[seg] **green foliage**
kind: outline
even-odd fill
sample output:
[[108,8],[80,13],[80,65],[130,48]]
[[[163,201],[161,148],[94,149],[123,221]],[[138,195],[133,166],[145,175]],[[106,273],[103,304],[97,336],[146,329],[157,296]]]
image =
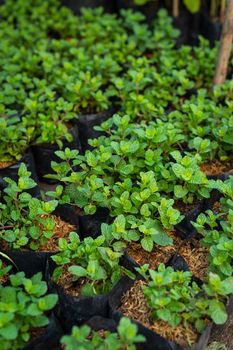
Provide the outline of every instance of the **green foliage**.
[[189,272],[175,271],[170,267],[166,268],[164,264],[160,264],[157,271],[152,270],[148,270],[148,264],[136,270],[145,277],[148,284],[142,287],[145,297],[152,312],[151,316],[157,320],[162,320],[175,327],[181,323],[185,326],[192,324],[198,332],[202,332],[206,324],[206,318],[210,318],[217,324],[222,324],[227,320],[227,315],[224,304],[224,297],[232,293],[233,289],[233,278],[229,277],[222,281],[218,275],[211,273],[210,272],[208,282],[199,287],[196,283],[192,281],[192,274]]
[[220,213],[215,213],[209,209],[205,214],[201,213],[193,225],[202,236],[201,244],[209,248],[209,269],[214,272],[220,275],[221,277],[232,276],[233,272],[232,264],[233,260],[233,238],[232,234],[233,226],[233,203],[232,199],[233,191],[233,178],[232,176],[224,182],[220,180],[212,183],[212,187],[219,190],[223,196],[220,200]]
[[19,178],[17,182],[9,178],[4,178],[8,185],[4,190],[3,200],[0,204],[0,240],[6,242],[10,248],[17,249],[25,246],[31,249],[36,250],[41,245],[45,244],[53,235],[53,231],[55,226],[55,222],[52,217],[48,216],[54,211],[58,203],[56,200],[53,200],[45,202],[37,198],[32,197],[29,193],[25,192],[33,187],[37,184],[30,178],[31,173],[27,171],[27,168],[23,162],[20,166],[18,173]]
[[213,342],[204,350],[227,350],[226,346],[222,343],[217,342]]
[[1,141],[0,150],[0,161],[16,161],[21,159],[24,155],[29,145],[31,138],[31,129],[24,126],[20,121],[19,117],[9,116],[0,116],[0,137]]
[[30,329],[35,328],[43,327],[47,325],[49,320],[46,313],[54,307],[57,301],[57,295],[53,294],[45,295],[47,288],[46,283],[42,281],[42,277],[41,273],[36,274],[30,279],[26,278],[22,272],[10,276],[10,285],[4,286],[0,284],[0,294],[1,298],[0,309],[0,350],[17,349],[21,349],[24,344],[30,339]]
[[199,11],[201,7],[201,0],[184,0],[184,3],[187,8],[191,13],[195,13]]
[[140,335],[137,335],[137,326],[131,322],[128,318],[124,317],[120,320],[117,330],[117,333],[111,333],[107,331],[104,332],[104,336],[102,337],[96,332],[92,332],[89,326],[85,325],[81,327],[73,326],[71,335],[62,337],[61,342],[64,346],[64,350],[74,350],[78,348],[81,350],[104,350],[108,350],[113,349],[118,350],[123,349],[132,350],[136,350],[136,343],[140,343],[145,341],[144,337]]
[[69,240],[62,238],[59,239],[59,252],[55,255],[52,256],[52,258],[58,266],[55,270],[53,276],[56,282],[57,281],[66,268],[72,276],[74,282],[81,278],[85,278],[86,282],[81,289],[81,295],[91,295],[104,293],[109,291],[112,287],[119,279],[125,270],[120,264],[120,258],[122,255],[122,251],[112,249],[107,243],[104,236],[101,235],[95,239],[87,237],[81,242],[77,233],[73,232],[69,236]]

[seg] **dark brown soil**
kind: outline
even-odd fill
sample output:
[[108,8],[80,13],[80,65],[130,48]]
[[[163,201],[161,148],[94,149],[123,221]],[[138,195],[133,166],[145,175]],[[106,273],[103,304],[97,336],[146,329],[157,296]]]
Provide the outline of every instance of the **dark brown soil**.
[[38,328],[34,328],[30,329],[30,341],[34,340],[38,338],[43,335],[46,330],[46,327],[40,327]]

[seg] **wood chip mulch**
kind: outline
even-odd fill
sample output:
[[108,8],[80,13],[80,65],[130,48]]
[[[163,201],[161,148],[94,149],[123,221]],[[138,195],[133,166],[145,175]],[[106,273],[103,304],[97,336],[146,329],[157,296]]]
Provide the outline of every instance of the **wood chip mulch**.
[[160,263],[166,263],[173,255],[178,254],[182,256],[186,261],[189,266],[191,272],[197,277],[204,280],[207,275],[208,267],[208,248],[200,246],[199,242],[197,240],[193,239],[186,241],[183,240],[176,235],[175,232],[169,231],[171,232],[167,232],[173,239],[173,245],[163,247],[155,246],[152,252],[147,252],[141,247],[140,243],[133,242],[127,245],[126,251],[128,255],[130,255],[139,265],[149,264],[151,269],[156,269]]
[[8,167],[16,163],[14,162],[16,161],[0,161],[0,169],[3,169]]
[[64,221],[59,217],[54,215],[51,215],[55,222],[54,234],[47,242],[47,243],[39,247],[37,251],[43,251],[54,252],[58,251],[58,242],[59,238],[66,238],[68,237],[70,232],[75,231],[76,231],[76,227],[73,225]]
[[200,165],[200,169],[208,176],[209,175],[217,175],[226,172],[232,171],[233,169],[233,160],[228,161],[226,162],[222,162],[218,160],[212,160],[214,161],[209,161],[204,163]]
[[151,316],[151,311],[148,305],[144,296],[143,291],[141,287],[147,283],[140,280],[135,282],[133,286],[124,294],[121,300],[121,305],[118,310],[119,311],[126,316],[140,323],[146,327],[164,337],[169,340],[174,341],[184,347],[188,345],[197,341],[198,335],[192,327],[184,327],[182,324],[176,327],[172,327],[165,322],[160,320],[158,321],[153,320]]

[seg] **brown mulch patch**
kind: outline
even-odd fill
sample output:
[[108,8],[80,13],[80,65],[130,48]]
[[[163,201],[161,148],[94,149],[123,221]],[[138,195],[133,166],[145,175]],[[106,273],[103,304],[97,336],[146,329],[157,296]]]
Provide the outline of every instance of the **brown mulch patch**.
[[144,296],[143,291],[141,287],[147,283],[140,280],[135,282],[133,286],[124,294],[121,300],[121,305],[119,309],[120,312],[134,320],[140,323],[146,327],[164,337],[169,340],[174,341],[184,347],[196,341],[198,337],[198,335],[192,327],[184,327],[182,324],[176,327],[172,327],[165,322],[160,320],[155,322],[151,316],[151,311],[148,305]]
[[0,161],[0,169],[3,169],[8,167],[16,163],[14,162],[16,161]]
[[59,238],[66,238],[68,237],[70,232],[75,231],[76,231],[76,227],[73,225],[64,221],[59,217],[54,215],[52,215],[53,220],[54,218],[55,223],[54,234],[47,242],[47,243],[39,247],[37,251],[45,251],[54,252],[58,251],[58,242]]
[[74,277],[68,270],[69,266],[66,266],[63,270],[62,274],[59,279],[57,283],[62,287],[63,287],[67,294],[71,295],[74,297],[79,297],[81,294],[81,289],[85,284],[87,282],[87,278],[83,277],[77,279],[79,280],[75,281],[74,279]]
[[207,175],[213,175],[222,174],[220,173],[228,172],[233,170],[233,160],[228,161],[226,162],[222,162],[218,160],[212,160],[214,161],[209,161],[204,163],[200,165],[200,169]]
[[143,249],[140,244],[135,242],[128,244],[126,250],[127,254],[131,256],[139,265],[149,264],[151,269],[156,269],[160,263],[166,263],[173,255],[178,254],[182,256],[186,261],[189,266],[191,272],[197,277],[203,280],[207,274],[208,266],[208,248],[200,246],[199,242],[197,240],[193,239],[187,241],[183,240],[176,235],[175,232],[169,231],[171,232],[167,232],[173,239],[173,245],[163,247],[155,246],[152,252],[148,252]]

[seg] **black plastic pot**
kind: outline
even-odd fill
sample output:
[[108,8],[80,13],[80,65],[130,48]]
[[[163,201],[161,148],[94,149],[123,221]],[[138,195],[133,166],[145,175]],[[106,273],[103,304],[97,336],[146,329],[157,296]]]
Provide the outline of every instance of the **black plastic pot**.
[[[34,159],[31,151],[29,150],[22,158],[21,160],[10,166],[5,168],[0,169],[0,191],[4,191],[3,190],[7,185],[7,184],[4,180],[5,177],[8,177],[15,181],[19,180],[18,179],[18,171],[21,164],[23,163],[27,166],[27,170],[31,172],[31,177],[37,184],[38,180]],[[39,186],[38,186],[26,191],[29,193],[33,196],[38,197],[40,197],[40,191]]]
[[[214,204],[219,201],[222,196],[221,192],[219,192],[219,191],[215,189],[211,191],[211,195],[209,199],[205,199],[203,203],[205,210],[212,209]],[[230,172],[227,172],[215,175],[210,175],[206,177],[209,179],[216,180],[220,180],[224,181],[228,179],[231,176],[233,176],[233,171],[228,171]]]
[[197,232],[195,228],[192,224],[192,221],[195,221],[200,213],[203,212],[203,207],[197,207],[184,214],[184,219],[178,224],[175,227],[176,232],[179,237],[183,239],[188,239],[192,237],[197,235]]
[[62,220],[67,222],[75,226],[76,228],[76,232],[80,235],[79,216],[76,211],[75,207],[72,206],[68,204],[59,204],[56,208],[54,212],[55,215],[60,216]]
[[53,214],[60,216],[62,220],[63,220],[72,224],[75,225],[77,233],[79,234],[82,239],[89,236],[95,238],[99,236],[101,232],[101,223],[107,223],[109,218],[109,213],[108,209],[104,208],[98,208],[95,214],[91,215],[80,214],[75,207],[68,204],[61,204],[63,205],[58,205]]
[[103,7],[105,11],[109,12],[113,12],[115,7],[115,5],[114,0],[60,0],[61,4],[71,9],[74,13],[74,14],[79,15],[82,7],[93,8],[99,7]]
[[60,339],[63,335],[64,333],[62,328],[59,322],[56,317],[52,314],[50,318],[49,324],[43,334],[37,338],[29,342],[22,350],[56,350],[60,349]]
[[51,277],[54,269],[56,265],[51,259],[48,259],[46,267],[46,279],[48,286],[50,292],[54,292],[58,295],[59,299],[54,309],[54,313],[60,322],[65,332],[70,332],[74,325],[81,325],[87,321],[94,316],[98,316],[107,317],[108,311],[108,299],[107,294],[91,297],[79,296],[81,297],[75,297],[68,295],[64,289],[60,286],[52,281]]
[[107,208],[103,208],[99,207],[94,215],[80,215],[79,218],[79,223],[80,231],[82,238],[84,238],[90,235],[93,239],[94,238],[98,237],[101,233],[101,224],[104,223],[108,223],[109,217],[109,211]]
[[108,119],[114,114],[115,110],[115,109],[112,108],[105,111],[101,113],[96,114],[82,115],[79,116],[72,122],[78,126],[81,144],[82,151],[83,153],[87,150],[91,150],[92,148],[88,143],[88,139],[98,138],[99,136],[104,135],[104,134],[105,133],[94,130],[94,126],[100,125],[100,124]]
[[45,276],[46,264],[48,257],[52,254],[48,253],[41,252],[23,251],[5,251],[4,253],[9,256],[17,267],[18,271],[22,271],[24,272],[26,277],[30,278],[35,274],[42,271],[43,277]]
[[[57,182],[52,179],[50,179],[44,178],[45,175],[50,174],[54,174],[54,172],[51,167],[51,161],[60,162],[60,158],[57,157],[54,152],[58,150],[59,150],[59,148],[57,144],[38,144],[40,145],[36,145],[32,146],[32,150],[35,160],[37,173],[40,180],[42,180],[48,183],[55,183]],[[69,129],[69,131],[73,138],[73,141],[69,142],[65,139],[62,140],[63,144],[62,150],[68,147],[71,149],[75,149],[80,150],[80,144],[78,130],[77,126],[74,126]]]
[[[138,327],[138,334],[143,335],[146,339],[145,343],[140,343],[137,345],[137,349],[144,350],[185,350],[179,345],[172,341],[167,340],[155,332],[152,331],[138,322],[133,321]],[[124,276],[117,284],[110,293],[109,298],[109,318],[114,320],[118,324],[120,320],[124,315],[117,310],[121,303],[121,299],[124,294],[132,287],[135,282],[136,281],[131,279],[127,276]],[[204,350],[207,346],[211,331],[212,325],[209,325],[201,335],[198,340],[199,341],[190,348],[190,350]],[[182,257],[177,256],[167,264],[172,267],[176,270],[188,270],[188,267],[185,261]],[[137,279],[142,279],[141,275],[137,275]]]

